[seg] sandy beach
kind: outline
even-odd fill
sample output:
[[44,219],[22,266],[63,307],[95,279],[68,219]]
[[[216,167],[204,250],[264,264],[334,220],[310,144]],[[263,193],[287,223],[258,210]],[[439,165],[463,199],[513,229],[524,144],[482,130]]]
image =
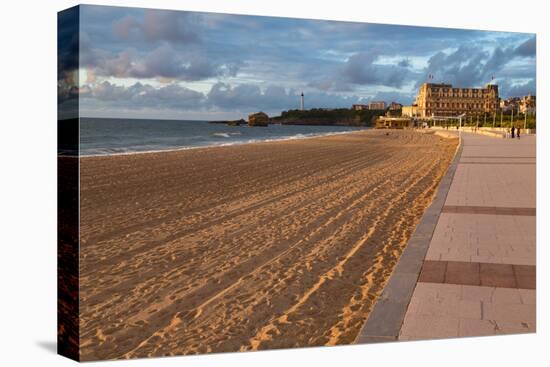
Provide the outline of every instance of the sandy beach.
[[81,194],[80,323],[82,360],[124,358],[344,344],[352,342],[366,319],[410,236],[432,197],[454,154],[458,140],[409,131],[371,131],[307,139],[158,153],[81,158]]

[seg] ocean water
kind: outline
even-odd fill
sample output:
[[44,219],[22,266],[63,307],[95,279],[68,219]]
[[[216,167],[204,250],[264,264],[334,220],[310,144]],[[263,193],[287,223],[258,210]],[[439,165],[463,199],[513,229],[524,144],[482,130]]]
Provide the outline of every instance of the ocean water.
[[267,141],[304,138],[316,136],[338,134],[365,129],[364,127],[330,126],[270,125],[266,127],[231,126],[203,121],[192,121],[128,119],[80,118],[80,156],[87,156],[122,154],[157,151],[195,148],[200,147],[232,145]]

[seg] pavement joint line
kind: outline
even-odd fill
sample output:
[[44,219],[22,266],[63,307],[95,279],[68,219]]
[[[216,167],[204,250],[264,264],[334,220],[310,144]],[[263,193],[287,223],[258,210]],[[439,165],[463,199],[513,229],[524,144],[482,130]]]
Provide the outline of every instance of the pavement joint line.
[[418,282],[427,283],[447,284],[477,286],[488,286],[498,288],[531,289],[536,289],[536,265],[523,265],[492,263],[457,261],[433,260],[424,260]]
[[536,157],[534,156],[464,156],[460,157],[463,159],[474,158],[479,158],[498,159],[536,159]]
[[464,165],[536,165],[536,162],[459,162],[459,164]]
[[444,205],[441,211],[442,213],[457,214],[477,214],[500,215],[525,216],[536,216],[536,208],[524,207],[507,207],[485,206],[477,206],[455,205]]

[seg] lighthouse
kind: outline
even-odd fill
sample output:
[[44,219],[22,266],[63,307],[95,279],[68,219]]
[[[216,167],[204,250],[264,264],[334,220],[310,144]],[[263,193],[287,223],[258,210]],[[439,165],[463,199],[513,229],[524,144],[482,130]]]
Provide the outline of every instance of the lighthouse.
[[300,110],[303,111],[304,109],[304,94],[302,91],[301,95],[300,106]]

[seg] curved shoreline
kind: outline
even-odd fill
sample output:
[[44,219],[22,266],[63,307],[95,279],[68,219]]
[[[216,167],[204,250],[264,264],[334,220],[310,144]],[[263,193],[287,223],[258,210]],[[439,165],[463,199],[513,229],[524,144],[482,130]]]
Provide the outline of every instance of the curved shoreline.
[[309,139],[340,135],[350,134],[367,131],[369,131],[373,128],[367,128],[363,129],[353,130],[348,131],[332,132],[326,133],[300,134],[288,137],[259,140],[240,141],[229,143],[224,143],[211,145],[197,146],[193,146],[173,148],[141,151],[121,152],[102,154],[93,154],[79,155],[79,158],[106,157],[119,156],[124,156],[138,154],[151,154],[167,152],[172,152],[202,149],[219,148],[223,147],[247,145],[250,144],[260,144],[274,142],[279,142]]

